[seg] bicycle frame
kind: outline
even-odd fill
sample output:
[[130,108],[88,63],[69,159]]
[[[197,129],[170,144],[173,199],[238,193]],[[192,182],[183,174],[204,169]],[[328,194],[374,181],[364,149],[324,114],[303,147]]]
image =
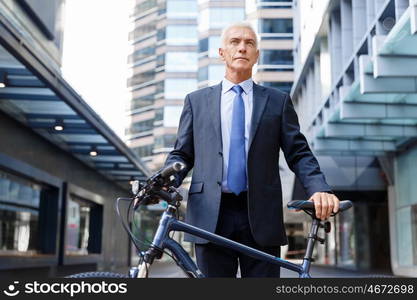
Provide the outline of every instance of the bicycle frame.
[[140,262],[137,272],[131,272],[131,276],[139,278],[147,277],[147,272],[148,268],[155,258],[160,258],[162,255],[162,249],[167,249],[171,251],[176,258],[180,267],[184,270],[188,277],[200,278],[205,277],[188,254],[179,243],[168,236],[171,231],[176,231],[185,232],[207,240],[222,247],[229,248],[251,257],[279,265],[284,268],[298,273],[300,278],[310,278],[309,269],[310,271],[311,258],[314,246],[316,240],[321,240],[317,236],[317,231],[321,225],[319,220],[313,217],[313,222],[308,239],[307,249],[303,261],[301,265],[296,264],[245,245],[239,243],[191,225],[187,224],[176,219],[175,214],[177,208],[173,205],[169,205],[162,215],[159,225],[150,248],[146,253],[147,255],[145,260]]

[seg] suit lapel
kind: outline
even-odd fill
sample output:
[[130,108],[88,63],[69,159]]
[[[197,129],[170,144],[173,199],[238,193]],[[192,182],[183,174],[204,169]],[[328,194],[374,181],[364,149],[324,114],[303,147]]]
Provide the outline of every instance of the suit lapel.
[[208,115],[212,121],[215,131],[216,137],[217,135],[217,140],[220,140],[220,144],[221,146],[219,150],[221,151],[222,147],[221,123],[221,88],[222,87],[221,83],[219,84],[211,87],[208,91],[207,98]]
[[264,111],[266,105],[268,101],[268,95],[265,88],[254,83],[253,86],[253,107],[251,123],[248,148],[250,149],[251,145],[256,133],[260,121]]

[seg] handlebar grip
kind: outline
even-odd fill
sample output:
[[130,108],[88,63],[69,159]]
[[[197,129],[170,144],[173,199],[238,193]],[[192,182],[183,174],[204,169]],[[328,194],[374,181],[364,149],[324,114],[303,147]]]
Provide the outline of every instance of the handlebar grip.
[[166,178],[167,178],[176,173],[177,173],[185,168],[185,164],[184,164],[180,162],[176,162],[168,166],[162,170],[161,171],[160,173],[161,177]]

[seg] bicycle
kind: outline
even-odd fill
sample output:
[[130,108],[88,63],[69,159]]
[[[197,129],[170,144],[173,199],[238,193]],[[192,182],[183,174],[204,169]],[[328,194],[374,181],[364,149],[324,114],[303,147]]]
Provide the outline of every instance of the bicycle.
[[[177,161],[151,177],[144,184],[136,180],[132,185],[133,198],[117,198],[116,203],[116,211],[125,230],[136,247],[140,259],[137,267],[130,268],[128,275],[109,272],[86,272],[72,275],[68,278],[147,278],[151,266],[155,259],[160,259],[164,253],[170,256],[189,278],[201,278],[205,277],[188,254],[180,244],[169,236],[170,232],[175,231],[185,232],[200,237],[218,245],[238,251],[251,257],[279,265],[284,268],[298,273],[300,278],[310,278],[310,268],[314,246],[317,241],[324,243],[325,239],[317,235],[320,228],[324,229],[326,234],[331,231],[330,221],[323,222],[315,216],[314,205],[312,201],[298,200],[291,201],[286,205],[290,209],[302,210],[312,217],[312,224],[309,232],[306,251],[301,264],[297,264],[266,253],[183,222],[178,220],[177,213],[183,199],[178,190],[173,185],[175,179],[173,175],[183,169],[185,165]],[[152,242],[147,251],[141,251],[138,244],[143,242],[136,238],[121,216],[119,206],[120,201],[128,201],[129,205],[127,213],[128,222],[132,213],[140,206],[158,203],[161,199],[166,201],[168,205],[161,218]],[[330,215],[333,216],[352,207],[352,202],[348,200],[340,201],[339,211]]]

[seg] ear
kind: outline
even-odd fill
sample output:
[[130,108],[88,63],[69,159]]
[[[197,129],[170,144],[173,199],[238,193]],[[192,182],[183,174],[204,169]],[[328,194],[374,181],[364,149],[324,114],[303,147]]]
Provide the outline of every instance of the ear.
[[224,56],[224,50],[221,48],[218,49],[219,55],[222,61],[225,61]]

